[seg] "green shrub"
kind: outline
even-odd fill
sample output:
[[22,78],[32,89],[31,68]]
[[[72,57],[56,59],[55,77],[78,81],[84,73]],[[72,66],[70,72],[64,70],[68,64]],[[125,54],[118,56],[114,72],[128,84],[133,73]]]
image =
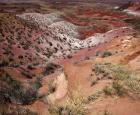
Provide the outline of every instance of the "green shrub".
[[86,100],[83,101],[86,103],[93,102],[99,98],[102,93],[102,91],[97,91],[97,92],[89,96],[88,97]]
[[38,79],[34,81],[31,85],[31,86],[34,90],[38,90],[42,85],[40,82],[40,79]]
[[138,77],[132,77],[130,78],[125,81],[125,85],[127,86],[128,90],[129,90],[136,93],[140,95],[140,78]]
[[98,63],[93,66],[93,71],[95,71],[96,75],[98,75],[102,74],[103,76],[112,77],[116,80],[124,80],[130,78],[131,72],[123,68],[122,66],[118,65],[114,65],[110,63]]
[[100,75],[100,74],[104,76],[111,77],[115,80],[114,81],[111,87],[106,87],[104,90],[105,94],[110,95],[114,94],[114,93],[120,96],[124,95],[122,94],[127,94],[129,92],[133,92],[139,95],[140,95],[140,79],[139,77],[140,75],[137,75],[131,71],[130,71],[119,65],[114,65],[110,63],[99,63],[94,65],[93,70],[96,74],[96,75]]
[[111,87],[105,87],[104,90],[103,90],[106,95],[113,95],[114,93],[114,89]]
[[104,57],[108,57],[112,55],[112,53],[108,51],[105,51],[102,55],[103,59]]
[[131,74],[131,72],[123,69],[121,68],[117,68],[119,69],[115,71],[114,74],[116,80],[125,80],[129,78],[130,78]]
[[124,88],[124,86],[121,82],[117,81],[115,81],[115,83],[114,81],[112,87],[115,89],[115,93],[120,96],[121,96],[126,92]]

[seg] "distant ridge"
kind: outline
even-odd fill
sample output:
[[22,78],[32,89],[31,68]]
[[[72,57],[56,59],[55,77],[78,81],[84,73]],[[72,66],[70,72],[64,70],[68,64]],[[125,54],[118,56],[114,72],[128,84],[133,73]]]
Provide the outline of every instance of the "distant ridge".
[[123,4],[131,1],[134,2],[139,2],[139,0],[0,0],[0,3],[29,3],[44,2],[52,2],[50,3],[57,2],[97,2],[102,3],[117,4]]

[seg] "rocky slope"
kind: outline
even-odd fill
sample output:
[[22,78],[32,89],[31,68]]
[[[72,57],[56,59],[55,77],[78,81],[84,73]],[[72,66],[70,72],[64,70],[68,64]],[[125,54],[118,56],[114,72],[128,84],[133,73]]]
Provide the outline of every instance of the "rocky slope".
[[108,32],[104,34],[97,34],[82,41],[78,39],[79,34],[78,31],[78,26],[76,26],[66,21],[65,21],[59,16],[54,13],[45,15],[36,13],[26,14],[18,15],[17,17],[7,14],[2,14],[1,17],[1,58],[4,61],[10,62],[10,65],[18,64],[22,65],[42,63],[40,60],[45,61],[49,61],[57,57],[65,57],[79,49],[94,46],[100,43],[106,42],[112,39],[113,38],[133,33],[132,29],[128,27],[124,27],[113,30]]

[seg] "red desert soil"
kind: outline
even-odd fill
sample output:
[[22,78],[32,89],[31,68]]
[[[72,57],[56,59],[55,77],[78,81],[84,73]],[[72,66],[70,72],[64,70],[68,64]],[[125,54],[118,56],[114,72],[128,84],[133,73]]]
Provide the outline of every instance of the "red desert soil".
[[[80,51],[76,54],[70,59],[66,61],[62,60],[60,62],[64,67],[64,71],[67,77],[69,89],[69,91],[77,91],[85,97],[87,97],[97,92],[98,91],[100,91],[112,83],[112,80],[105,79],[97,81],[99,82],[93,86],[91,86],[92,82],[96,80],[97,76],[92,72],[92,67],[95,63],[102,62],[100,63],[106,62],[120,64],[125,64],[127,67],[129,64],[129,69],[136,67],[135,65],[139,58],[140,52],[139,54],[140,48],[139,43],[139,39],[135,38],[132,36],[124,36],[119,38],[118,38],[111,41],[111,42],[99,45],[99,47],[95,47],[89,51],[87,50],[89,49],[84,49]],[[86,106],[89,110],[89,115],[101,115],[105,114],[105,112],[112,115],[130,115],[134,114],[135,115],[139,115],[140,111],[140,104],[139,100],[130,98],[126,96],[122,97],[112,96],[114,97],[102,96],[94,102]],[[81,57],[88,56],[91,54],[95,55],[95,52],[98,51],[103,52],[107,50],[113,53],[117,52],[118,53],[112,55],[112,56],[104,58],[100,57],[96,57],[92,59],[89,59],[85,61],[80,61]],[[139,69],[134,69],[134,71],[140,72]],[[126,47],[126,41],[127,43],[129,39],[129,44],[128,42]],[[125,58],[127,57],[127,63],[125,59]],[[131,67],[129,63],[129,61],[131,63]],[[138,68],[140,66],[138,65],[137,65]]]
[[[90,75],[92,74],[92,70],[91,69],[94,62],[92,61],[85,61],[85,62],[78,64],[69,64],[71,63],[64,65],[64,70],[68,80],[69,88],[70,91],[76,91],[80,90],[80,93],[84,96],[88,96],[94,93],[96,93],[97,90],[101,90],[106,86],[112,82],[110,80],[106,81],[108,80],[104,80],[100,81],[97,85],[94,86],[96,87],[91,87],[92,81],[96,80],[98,78],[94,75]],[[83,92],[85,93],[82,93]]]
[[[98,76],[97,77],[93,71],[92,73],[92,67],[95,63],[99,63],[99,62],[103,63],[107,62],[111,63],[124,64],[131,69],[135,71],[140,72],[140,63],[138,63],[140,58],[140,37],[136,38],[130,35],[131,36],[124,36],[115,38],[109,42],[97,45],[99,46],[82,49],[74,53],[70,59],[58,59],[53,61],[63,66],[64,72],[68,82],[68,91],[79,91],[82,96],[87,97],[99,91],[104,89],[104,88],[112,83],[112,80],[108,79],[103,79],[99,80],[96,84],[92,86],[92,83],[96,80]],[[83,26],[83,28],[79,31],[81,35],[81,39],[88,37],[98,32],[103,33],[111,29],[118,27],[126,26],[125,22],[118,21],[123,18],[127,18],[127,16],[123,14],[118,13],[114,13],[106,11],[96,10],[85,8],[87,9],[80,9],[75,12],[74,15],[66,15],[65,19],[79,26]],[[105,111],[112,115],[139,115],[140,111],[140,104],[139,100],[134,100],[126,96],[124,97],[108,97],[103,95],[93,103],[88,104],[87,107],[90,113],[87,115],[104,115]],[[48,81],[56,78],[59,74],[60,71],[50,75],[44,75],[41,81],[42,86],[38,90],[38,95],[40,99],[37,98],[34,102],[29,105],[23,106],[29,108],[33,111],[37,112],[40,115],[49,115],[48,110],[48,105],[43,101],[42,95],[46,95],[48,92]],[[30,81],[33,81],[37,79],[37,75],[43,74],[43,67],[37,67],[32,70],[28,70],[24,65],[19,68],[9,68],[11,67],[4,68],[7,73],[12,76],[13,80],[22,81],[20,82],[26,85],[30,85]],[[12,53],[16,54],[16,57],[14,57],[15,62],[21,61],[17,57],[17,53],[21,54],[27,52],[32,52],[32,50],[26,51],[22,49],[13,47]],[[30,32],[28,27],[24,27],[24,23],[19,24],[17,21],[17,28],[20,28],[24,32],[26,37]],[[32,41],[43,33],[38,30],[34,30],[31,32],[32,38],[31,42],[35,43]],[[103,58],[102,55],[106,51],[112,52],[112,56]],[[87,17],[91,19],[96,17],[95,21],[86,21],[80,20],[81,16],[83,18]],[[25,77],[22,73],[23,70],[31,74],[31,78]],[[3,23],[3,28],[9,27],[11,31],[12,25],[8,23],[6,27]],[[37,61],[31,58],[31,61],[28,59],[23,61],[28,64],[28,62]],[[60,103],[64,101],[66,96],[62,99],[60,99]],[[5,32],[5,37],[10,34]],[[99,20],[101,21],[101,25],[97,25],[99,24]],[[6,56],[0,53],[1,56],[6,57]],[[2,86],[6,86],[3,81]],[[99,17],[103,17],[100,20]],[[84,28],[85,25],[88,28]],[[39,61],[41,59],[36,59]],[[92,28],[95,27],[95,30]],[[7,43],[5,42],[6,47]],[[91,28],[89,26],[93,26]],[[59,104],[59,99],[58,102]]]
[[110,115],[139,115],[140,111],[140,102],[136,100],[132,100],[132,99],[126,97],[124,98],[119,98],[115,97],[117,98],[113,97],[115,98],[108,97],[104,97],[104,98],[99,100],[95,102],[90,105],[89,106],[89,107],[91,111],[92,112],[88,115],[104,115],[105,113],[105,112],[109,114]]
[[126,14],[121,13],[117,12],[113,12],[113,13],[109,11],[108,10],[104,11],[100,9],[95,8],[91,8],[81,7],[83,8],[79,8],[75,11],[71,13],[73,14],[66,15],[65,18],[66,20],[74,24],[79,26],[83,26],[84,27],[80,30],[79,31],[80,35],[81,35],[80,39],[84,39],[93,35],[96,33],[104,33],[110,30],[111,29],[119,27],[127,26],[127,24],[122,21],[121,20],[128,17]]

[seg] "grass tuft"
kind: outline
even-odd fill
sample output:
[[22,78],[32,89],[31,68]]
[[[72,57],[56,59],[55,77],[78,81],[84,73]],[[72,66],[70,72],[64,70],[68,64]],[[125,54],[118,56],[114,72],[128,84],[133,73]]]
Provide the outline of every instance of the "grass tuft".
[[73,93],[75,94],[70,95],[67,100],[63,105],[52,105],[49,107],[49,111],[51,115],[85,115],[87,111],[86,111],[83,101],[84,100],[82,96],[81,96],[77,93]]
[[92,70],[94,71],[96,75],[101,75],[105,77],[109,77],[108,78],[112,77],[114,81],[113,82],[112,86],[110,87],[105,87],[104,89],[104,93],[107,95],[111,95],[116,94],[120,96],[121,96],[130,92],[132,92],[136,94],[140,95],[140,78],[138,76],[140,75],[137,75],[131,71],[128,70],[122,66],[118,65],[114,65],[110,63],[97,63],[99,64],[95,64]]

